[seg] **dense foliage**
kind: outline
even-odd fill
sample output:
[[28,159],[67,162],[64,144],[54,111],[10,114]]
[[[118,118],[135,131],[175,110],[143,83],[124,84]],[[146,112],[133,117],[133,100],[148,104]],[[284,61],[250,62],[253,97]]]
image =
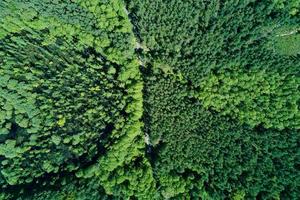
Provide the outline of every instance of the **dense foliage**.
[[271,128],[272,127],[280,129],[289,128],[300,128],[300,116],[299,107],[300,97],[299,92],[300,78],[297,74],[291,73],[279,73],[274,71],[260,70],[242,70],[238,68],[219,70],[216,74],[212,74],[203,79],[199,91],[199,98],[203,101],[204,107],[211,107],[225,115],[227,114],[231,116],[236,117],[242,122],[244,122],[252,126],[260,125],[260,124],[267,128]]
[[299,164],[300,78],[299,1],[240,1],[234,0],[190,1],[134,0],[127,3],[132,12],[131,17],[134,21],[142,50],[142,58],[147,66],[144,73],[145,89],[145,132],[149,134],[151,143],[154,147],[153,172],[163,199],[288,199],[297,199],[299,195],[299,172],[297,168]]
[[145,91],[146,119],[146,131],[150,134],[152,143],[157,156],[153,165],[154,174],[160,186],[160,191],[164,200],[173,197],[177,199],[185,199],[189,198],[196,199],[214,199],[237,198],[240,193],[247,199],[275,199],[279,198],[286,199],[297,199],[299,192],[297,188],[299,183],[299,173],[296,168],[299,163],[299,130],[284,130],[266,129],[261,126],[253,129],[251,127],[242,125],[237,121],[213,111],[206,110],[202,103],[191,95],[187,87],[173,80],[170,76],[164,77],[154,74],[146,79]]
[[[142,187],[142,192],[146,192],[141,183],[146,181],[153,185],[151,178],[148,161],[143,158],[144,146],[141,129],[143,125],[140,121],[142,114],[142,92],[143,85],[138,67],[138,62],[134,54],[134,45],[135,39],[131,30],[131,25],[120,1],[114,1],[100,2],[96,0],[67,2],[63,1],[28,1],[14,1],[6,0],[1,2],[0,9],[1,28],[0,33],[0,66],[1,82],[0,89],[1,121],[0,166],[1,172],[0,179],[1,189],[13,191],[15,199],[18,195],[18,191],[22,192],[21,186],[45,184],[56,185],[69,173],[73,176],[79,177],[82,184],[86,183],[86,190],[82,194],[88,194],[89,188],[96,190],[103,191],[110,194],[134,196],[136,188]],[[40,195],[35,195],[31,198],[43,198],[64,199],[63,194],[65,190],[76,190],[76,184],[69,183],[54,195],[44,192]],[[88,181],[81,180],[83,171],[97,168],[97,178],[93,177],[94,186],[90,186]],[[116,174],[117,183],[106,179],[112,174]],[[117,176],[119,172],[123,173],[128,169],[133,171],[126,176]],[[123,193],[114,187],[129,187]],[[79,194],[70,191],[74,197]],[[83,178],[90,178],[89,174]],[[94,198],[100,198],[96,194]]]
[[[137,1],[132,6],[138,17],[138,25],[143,44],[149,51],[148,55],[152,62],[162,62],[174,71],[181,73],[183,77],[189,80],[194,87],[200,87],[200,98],[204,100],[205,104],[214,108],[219,111],[225,107],[224,113],[232,113],[250,125],[264,124],[268,127],[280,128],[289,127],[299,127],[299,111],[298,107],[299,95],[299,61],[300,43],[298,31],[300,17],[296,15],[291,17],[285,12],[277,8],[272,2],[248,1],[224,1],[214,0],[207,3],[203,1]],[[261,110],[261,106],[270,111]],[[259,103],[253,102],[254,98]],[[224,80],[224,76],[229,77]],[[280,120],[288,120],[283,122]]]
[[300,0],[209,0],[125,0],[1,0],[0,5],[0,200],[42,200],[151,199],[201,199],[205,200],[230,199],[236,200],[249,199],[298,199],[300,195],[300,149]]

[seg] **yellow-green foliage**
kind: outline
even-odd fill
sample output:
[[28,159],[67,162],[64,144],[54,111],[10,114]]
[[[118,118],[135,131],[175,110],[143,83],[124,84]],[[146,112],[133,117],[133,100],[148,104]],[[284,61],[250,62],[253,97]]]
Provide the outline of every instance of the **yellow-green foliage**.
[[276,8],[284,10],[287,10],[289,14],[293,16],[298,16],[299,18],[300,6],[300,1],[298,0],[273,0],[273,2],[276,7]]
[[205,78],[201,84],[198,98],[201,99],[205,108],[211,108],[225,115],[233,116],[237,118],[241,121],[254,127],[261,124],[267,128],[277,128],[279,129],[290,128],[300,129],[300,110],[299,106],[300,96],[299,94],[300,78],[297,74],[285,74],[279,73],[274,70],[250,70],[248,71],[242,70],[237,67],[230,70],[222,70]]
[[[277,36],[277,38],[275,38],[274,44],[275,50],[279,52],[280,54],[294,56],[300,55],[300,34],[295,33],[291,33],[292,31],[289,33],[288,33]],[[300,29],[299,27],[299,31],[300,33]]]
[[232,200],[244,200],[245,198],[245,192],[243,191],[238,191],[234,193],[232,197]]
[[[142,93],[143,85],[140,75],[138,62],[134,54],[135,39],[132,32],[132,27],[125,12],[123,2],[118,0],[108,1],[91,0],[85,1],[58,1],[43,0],[17,1],[3,0],[0,7],[0,109],[0,183],[3,188],[9,185],[18,185],[26,183],[36,184],[40,179],[50,173],[59,178],[62,172],[77,172],[79,168],[87,163],[97,166],[96,175],[99,183],[98,188],[102,185],[107,193],[115,195],[140,196],[146,195],[154,186],[150,165],[144,157],[144,146],[142,128],[143,124],[140,120],[143,112],[143,104]],[[115,182],[108,182],[106,178],[115,174]],[[97,165],[92,162],[95,158],[100,160]],[[125,188],[116,193],[116,187]],[[130,181],[130,186],[126,186],[126,181]],[[133,166],[137,161],[140,166]],[[124,174],[127,169],[132,172]],[[106,154],[102,155],[104,150]]]
[[[119,77],[128,87],[126,97],[132,99],[125,110],[128,115],[127,119],[122,120],[117,123],[116,131],[115,129],[109,138],[114,142],[107,144],[107,151],[106,155],[100,158],[96,164],[86,169],[80,171],[75,174],[79,177],[89,178],[94,177],[104,189],[107,194],[119,197],[125,198],[135,197],[139,199],[145,199],[156,198],[157,194],[155,192],[155,181],[153,177],[151,167],[147,159],[145,159],[144,152],[145,145],[142,130],[143,124],[140,120],[143,112],[143,100],[142,95],[143,83],[142,83],[138,65],[135,60],[127,65]],[[127,73],[129,70],[131,73]]]

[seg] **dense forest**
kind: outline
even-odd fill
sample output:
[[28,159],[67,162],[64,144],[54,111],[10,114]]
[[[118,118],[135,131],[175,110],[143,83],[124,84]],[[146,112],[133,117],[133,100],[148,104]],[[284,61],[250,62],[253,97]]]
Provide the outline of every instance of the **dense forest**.
[[300,200],[300,0],[94,0],[0,0],[0,200],[111,200],[115,199],[150,200],[172,199],[177,200],[249,200]]

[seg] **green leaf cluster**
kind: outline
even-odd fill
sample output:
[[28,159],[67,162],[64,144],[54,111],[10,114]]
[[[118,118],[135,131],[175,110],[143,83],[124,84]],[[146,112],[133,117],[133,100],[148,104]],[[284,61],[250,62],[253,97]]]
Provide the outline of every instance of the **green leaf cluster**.
[[238,118],[240,122],[243,122],[253,127],[261,125],[267,128],[275,128],[279,129],[290,128],[300,129],[300,94],[299,96],[300,77],[296,74],[283,74],[279,73],[274,70],[270,71],[262,70],[253,70],[243,71],[237,67],[232,70],[222,70],[205,78],[201,84],[198,98],[202,101],[205,108],[212,108],[223,114]]

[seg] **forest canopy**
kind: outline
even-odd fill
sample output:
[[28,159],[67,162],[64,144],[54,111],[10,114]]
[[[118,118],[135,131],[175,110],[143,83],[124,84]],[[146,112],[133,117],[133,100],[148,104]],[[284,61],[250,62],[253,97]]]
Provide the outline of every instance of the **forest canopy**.
[[300,36],[300,0],[210,0],[23,0],[1,0],[0,5],[0,200],[42,200],[157,199],[195,199],[207,200],[230,199],[234,200],[263,199],[297,200],[300,195]]

